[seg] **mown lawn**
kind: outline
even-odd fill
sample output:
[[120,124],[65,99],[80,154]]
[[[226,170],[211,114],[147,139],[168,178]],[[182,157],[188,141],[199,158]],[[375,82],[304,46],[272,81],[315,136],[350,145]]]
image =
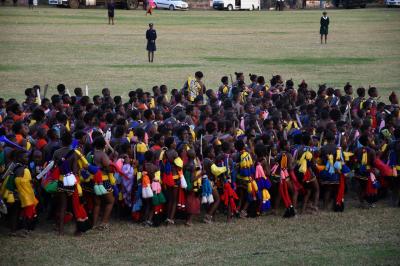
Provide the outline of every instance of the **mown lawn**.
[[80,238],[72,236],[74,227],[71,225],[66,236],[60,237],[52,229],[52,225],[42,221],[39,228],[28,238],[9,238],[4,227],[0,229],[0,265],[7,265],[176,265],[322,265],[398,265],[400,257],[400,208],[389,208],[386,202],[379,204],[377,208],[368,210],[355,208],[355,202],[342,213],[322,212],[317,215],[302,215],[297,218],[289,220],[273,216],[266,216],[255,219],[235,219],[233,223],[226,224],[222,215],[218,216],[217,222],[211,225],[197,223],[191,228],[185,227],[182,222],[176,226],[168,227],[148,228],[126,221],[113,220],[111,229],[107,232],[91,231]]
[[[262,75],[268,78],[274,74],[281,74],[286,79],[293,78],[297,85],[304,79],[314,87],[322,83],[342,88],[348,80],[355,86],[376,85],[384,95],[400,88],[400,9],[388,9],[328,10],[331,21],[328,45],[319,44],[319,19],[322,12],[318,10],[275,12],[233,12],[201,11],[173,12],[157,10],[153,16],[145,16],[143,11],[116,10],[116,25],[108,26],[105,9],[88,9],[74,10],[62,8],[39,8],[32,11],[25,8],[0,7],[0,87],[2,97],[22,97],[24,88],[37,84],[43,85],[48,83],[53,91],[58,83],[65,83],[70,89],[88,84],[92,96],[104,87],[110,87],[113,93],[126,97],[129,90],[139,88],[149,89],[155,85],[166,84],[171,88],[180,88],[188,76],[201,69],[204,73],[206,85],[210,88],[217,88],[221,76],[240,71]],[[159,36],[155,63],[148,65],[144,35],[148,22],[154,22]]]

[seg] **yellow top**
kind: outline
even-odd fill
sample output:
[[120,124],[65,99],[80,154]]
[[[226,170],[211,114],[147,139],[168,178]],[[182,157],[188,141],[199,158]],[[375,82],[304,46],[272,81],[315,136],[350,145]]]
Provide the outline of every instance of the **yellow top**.
[[32,178],[29,170],[25,168],[24,173],[22,177],[16,177],[15,179],[15,183],[17,190],[21,203],[21,207],[25,207],[38,204],[38,200],[35,197],[35,196],[31,182]]

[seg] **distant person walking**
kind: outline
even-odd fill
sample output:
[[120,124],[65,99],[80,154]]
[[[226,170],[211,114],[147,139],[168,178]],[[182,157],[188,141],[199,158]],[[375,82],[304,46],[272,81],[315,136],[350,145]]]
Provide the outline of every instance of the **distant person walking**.
[[154,57],[154,51],[156,51],[156,44],[155,42],[157,38],[156,30],[153,27],[153,23],[151,23],[149,24],[149,28],[146,32],[147,45],[148,57],[148,62],[151,62],[152,64]]
[[114,25],[114,16],[115,4],[114,0],[110,0],[107,5],[108,13],[108,22],[109,26],[110,24]]
[[153,9],[155,7],[155,3],[154,0],[146,0],[146,17],[148,14],[152,15]]
[[327,39],[329,23],[329,18],[326,11],[325,12],[324,10],[323,15],[320,20],[320,35],[321,45],[323,42],[323,37],[325,37],[325,44],[327,43]]
[[33,10],[33,0],[28,0],[28,8],[31,9],[32,8]]

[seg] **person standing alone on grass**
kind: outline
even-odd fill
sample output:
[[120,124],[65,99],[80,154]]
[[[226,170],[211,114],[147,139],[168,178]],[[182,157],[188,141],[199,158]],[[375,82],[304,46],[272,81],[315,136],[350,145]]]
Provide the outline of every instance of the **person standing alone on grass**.
[[149,24],[149,28],[146,32],[147,46],[148,56],[148,60],[149,62],[153,62],[154,56],[154,51],[156,51],[156,46],[155,42],[157,38],[156,30],[153,27],[153,23],[151,23]]
[[323,42],[323,35],[325,38],[325,45],[327,42],[328,29],[329,23],[329,18],[326,11],[325,12],[324,10],[323,15],[320,20],[320,35],[321,45]]
[[284,0],[277,0],[276,5],[276,10],[279,11],[283,11],[284,7]]
[[108,23],[110,26],[110,24],[114,25],[114,13],[115,5],[114,0],[110,0],[112,1],[108,2],[107,6],[108,10]]

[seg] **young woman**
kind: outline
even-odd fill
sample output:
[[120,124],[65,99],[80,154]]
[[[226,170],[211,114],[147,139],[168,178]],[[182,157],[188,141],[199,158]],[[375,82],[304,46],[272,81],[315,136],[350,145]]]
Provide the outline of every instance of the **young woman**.
[[184,165],[184,174],[187,181],[187,194],[186,207],[187,217],[185,225],[192,226],[193,224],[192,220],[194,215],[200,215],[200,202],[199,191],[201,184],[201,164],[199,160],[196,156],[195,150],[191,149],[187,151],[188,159],[188,163]]
[[114,16],[115,4],[114,0],[109,0],[111,1],[107,3],[108,15],[108,23],[110,26],[110,24],[114,25]]
[[[93,159],[94,164],[99,167],[102,174],[102,184],[107,192],[107,193],[99,195],[95,189],[96,197],[95,195],[93,214],[93,225],[96,229],[103,230],[108,229],[109,225],[109,220],[114,203],[113,188],[112,186],[116,183],[112,173],[110,171],[110,160],[108,156],[105,152],[106,143],[103,137],[99,136],[94,139],[93,144],[94,148]],[[97,226],[101,206],[102,200],[104,203],[104,211],[101,224]]]
[[[28,166],[28,153],[22,150],[14,150],[11,157],[15,159],[16,165],[13,171],[13,174],[7,178],[6,188],[14,195],[15,202],[9,206],[11,219],[10,227],[11,231],[11,236],[23,236],[30,231],[34,229],[37,215],[36,212],[36,205],[39,203],[35,196],[32,184],[32,178]],[[21,234],[17,233],[18,219],[20,218],[22,222],[22,226],[24,230]]]
[[168,137],[165,141],[165,145],[166,149],[160,156],[160,166],[162,177],[162,181],[166,191],[167,199],[167,215],[166,224],[171,225],[175,223],[174,221],[178,199],[178,195],[180,183],[180,178],[178,174],[178,167],[175,163],[175,159],[179,158],[178,154],[176,150],[176,145],[174,137]]
[[320,20],[320,36],[321,44],[323,44],[323,37],[325,37],[325,44],[327,43],[327,39],[329,23],[330,23],[329,18],[326,11],[325,12],[324,10],[323,15]]
[[149,28],[146,32],[147,45],[148,57],[148,62],[150,62],[152,63],[154,59],[154,53],[156,50],[156,43],[157,35],[156,31],[153,27],[153,23],[151,23],[149,24]]

